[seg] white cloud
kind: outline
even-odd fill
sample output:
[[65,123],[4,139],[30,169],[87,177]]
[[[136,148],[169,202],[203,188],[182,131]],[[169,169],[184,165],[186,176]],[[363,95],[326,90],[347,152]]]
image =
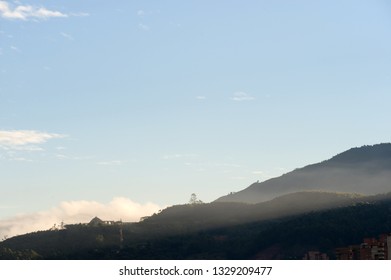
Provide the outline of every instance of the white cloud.
[[238,101],[247,101],[254,100],[255,98],[248,94],[244,92],[235,92],[231,98],[231,100]]
[[0,130],[0,146],[5,146],[5,147],[18,149],[21,146],[32,144],[41,144],[46,142],[51,139],[60,138],[66,137],[65,135],[50,133],[42,132],[31,130],[17,130],[5,131]]
[[20,4],[15,7],[11,7],[8,2],[4,1],[0,1],[0,15],[2,18],[18,20],[27,20],[32,18],[35,19],[63,18],[69,16],[65,14],[58,11],[50,10],[43,7],[35,7],[28,5],[20,5]]
[[43,211],[30,214],[25,214],[19,215],[6,219],[0,220],[0,237],[7,236],[9,237],[35,231],[49,229],[55,224],[59,225],[62,221],[66,224],[85,223],[89,222],[93,217],[97,216],[103,220],[112,220],[116,221],[121,220],[125,222],[132,222],[139,221],[140,217],[151,215],[162,208],[154,203],[149,203],[141,204],[124,197],[116,197],[106,204],[94,201],[88,201],[84,200],[78,201],[67,201],[60,203],[60,205],[47,211]]
[[207,98],[204,96],[196,96],[196,99],[200,100],[204,100]]
[[38,10],[34,11],[31,15],[31,16],[39,18],[48,19],[46,18],[57,17],[66,17],[68,16],[58,11],[52,11],[45,8],[39,8]]
[[2,159],[7,159],[13,161],[17,161],[30,162],[34,160],[28,158],[30,153],[41,152],[46,151],[40,146],[51,139],[60,138],[65,137],[65,135],[42,132],[28,130],[0,131],[0,152],[4,151]]

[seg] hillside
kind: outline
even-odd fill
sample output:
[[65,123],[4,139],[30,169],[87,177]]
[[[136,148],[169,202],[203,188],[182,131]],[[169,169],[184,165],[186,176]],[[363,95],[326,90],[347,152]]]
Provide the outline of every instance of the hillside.
[[369,146],[365,146],[358,148],[353,148],[335,156],[328,160],[315,164],[300,168],[276,178],[271,179],[260,183],[255,183],[241,191],[218,198],[215,202],[231,202],[254,203],[264,202],[285,194],[309,190],[317,190],[333,192],[361,193],[367,195],[372,195],[391,191],[391,143]]
[[303,213],[353,205],[357,203],[367,202],[373,199],[372,197],[355,194],[341,193],[335,193],[316,191],[308,191],[289,194],[278,197],[270,201],[256,204],[236,203],[229,202],[225,203],[214,203],[190,205],[176,205],[165,209],[160,213],[149,218],[145,222],[149,224],[162,224],[189,229],[198,229],[213,228],[222,226],[242,224],[257,221],[267,220],[285,217]]
[[298,169],[277,178],[254,184],[242,191],[219,199],[211,203],[194,203],[171,206],[138,223],[118,223],[110,225],[99,223],[68,225],[62,230],[36,232],[10,238],[0,243],[0,259],[203,259],[250,259],[254,258],[279,259],[298,259],[308,250],[320,250],[332,256],[334,248],[356,243],[366,237],[391,232],[391,143],[350,149],[325,161]]
[[[37,232],[12,238],[0,243],[0,259],[301,259],[306,251],[317,250],[327,253],[333,259],[335,248],[359,243],[363,238],[391,232],[391,195],[370,197],[371,202],[357,203],[353,205],[327,210],[313,212],[281,218],[208,228],[195,228],[193,220],[189,219],[187,224],[179,223],[182,227],[172,223],[167,224],[165,219],[144,222],[123,226],[123,242],[119,242],[119,225],[105,226],[72,225],[65,230]],[[195,207],[188,205],[188,209]]]

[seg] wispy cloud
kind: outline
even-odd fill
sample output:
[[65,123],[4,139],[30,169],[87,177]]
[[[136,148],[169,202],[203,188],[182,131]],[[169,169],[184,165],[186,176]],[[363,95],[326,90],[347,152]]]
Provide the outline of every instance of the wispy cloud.
[[5,131],[0,130],[0,149],[1,159],[13,161],[25,162],[29,162],[36,161],[31,158],[32,153],[41,153],[46,150],[41,146],[51,139],[67,137],[64,135],[44,132],[40,132],[31,130],[17,130]]
[[73,36],[70,35],[70,34],[63,32],[61,32],[60,35],[69,40],[72,41],[74,40]]
[[236,101],[250,101],[255,99],[254,97],[249,94],[248,94],[244,92],[240,91],[241,92],[235,92],[231,98],[229,99]]
[[46,142],[51,139],[67,137],[65,135],[52,133],[42,132],[31,130],[9,130],[11,131],[0,130],[0,146],[10,147],[17,149],[21,147],[21,146],[25,146],[31,144],[41,144]]
[[35,231],[49,229],[55,224],[59,225],[62,221],[66,224],[80,223],[86,223],[96,216],[104,220],[122,220],[126,222],[133,222],[138,221],[141,217],[151,215],[162,208],[158,205],[151,203],[140,204],[124,197],[116,197],[106,204],[95,201],[88,201],[84,200],[76,201],[67,201],[63,202],[58,206],[49,210],[30,214],[19,215],[6,219],[0,221],[0,237],[7,236],[9,237]]
[[196,154],[168,154],[163,156],[163,159],[167,160],[178,159],[184,159],[195,158],[199,156]]
[[21,157],[15,157],[11,158],[12,161],[16,161],[27,162],[33,162],[33,160],[27,158]]
[[34,145],[1,145],[0,143],[0,147],[4,149],[4,150],[11,151],[17,151],[34,152],[38,152],[43,151],[45,150],[41,147]]
[[90,14],[85,12],[78,12],[76,13],[72,13],[68,14],[71,16],[78,17],[86,17],[90,16]]
[[20,20],[37,19],[41,19],[45,20],[51,18],[64,18],[69,16],[59,11],[52,10],[42,7],[36,7],[29,5],[19,5],[12,7],[8,2],[4,1],[0,1],[0,17],[7,19]]
[[112,160],[110,161],[100,161],[96,163],[99,165],[114,166],[119,166],[124,164],[124,161],[120,160]]
[[137,13],[138,17],[139,15],[140,17],[145,15],[147,13],[143,10],[138,10]]
[[206,96],[196,96],[196,99],[199,100],[205,100],[206,98]]
[[160,14],[161,11],[159,10],[144,10],[140,9],[139,11],[138,9],[136,13],[138,17],[142,17],[155,15]]
[[18,47],[14,46],[10,46],[10,49],[13,51],[20,53],[21,51]]
[[155,15],[160,14],[160,10],[145,10],[139,9],[141,10],[137,10],[136,15],[139,17],[140,21],[138,24],[138,29],[144,31],[150,31],[151,29],[150,25],[145,24],[144,22],[148,20],[148,17]]
[[89,156],[79,156],[73,155],[59,154],[55,154],[54,157],[60,160],[66,160],[79,161],[83,161],[90,160],[93,158]]
[[138,27],[139,29],[145,31],[149,31],[150,29],[151,28],[147,25],[140,23],[139,22]]

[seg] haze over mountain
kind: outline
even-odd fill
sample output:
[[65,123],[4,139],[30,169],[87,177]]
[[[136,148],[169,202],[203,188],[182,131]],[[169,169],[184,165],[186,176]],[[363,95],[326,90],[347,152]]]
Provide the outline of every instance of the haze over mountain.
[[105,222],[98,224],[75,224],[13,237],[0,242],[0,259],[161,259],[196,259],[200,258],[213,259],[223,259],[270,258],[283,259],[300,258],[308,250],[323,250],[333,256],[335,248],[351,244],[365,237],[389,232],[391,227],[390,213],[391,197],[391,144],[380,144],[351,149],[322,162],[297,169],[280,177],[254,184],[241,192],[218,199],[223,202],[203,203],[195,199],[188,204],[171,206],[137,223]]
[[363,196],[358,194],[314,191],[304,191],[283,195],[265,202],[254,204],[231,202],[176,205],[167,208],[163,210],[158,214],[150,217],[144,221],[148,224],[171,226],[180,227],[191,231],[206,228],[213,228],[221,226],[234,225],[266,220],[276,219],[310,212],[354,205],[360,203],[366,203],[385,199],[390,197],[391,193],[386,195],[376,196]]
[[[108,225],[97,223],[66,225],[64,229],[41,231],[10,238],[0,242],[0,259],[156,259],[300,259],[309,250],[319,250],[333,257],[335,248],[357,243],[366,237],[390,232],[391,226],[391,193],[373,196],[364,196],[318,192],[305,192],[286,195],[261,204],[227,203],[189,204],[170,207],[155,215],[138,223],[116,223]],[[99,218],[94,221],[102,222]]]
[[219,198],[214,202],[229,202],[258,203],[270,200],[276,197],[289,193],[313,190],[317,190],[333,192],[359,193],[369,195],[383,193],[391,191],[391,143],[384,143],[371,146],[365,146],[350,149],[335,156],[328,160],[300,168],[276,178],[270,179],[260,183],[255,183],[243,190]]

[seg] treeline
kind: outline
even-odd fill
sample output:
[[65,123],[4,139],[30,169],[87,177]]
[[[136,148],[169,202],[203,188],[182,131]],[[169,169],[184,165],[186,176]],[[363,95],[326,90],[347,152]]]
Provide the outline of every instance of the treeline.
[[171,236],[125,247],[116,258],[135,259],[141,258],[148,259],[301,259],[307,251],[314,250],[327,253],[331,258],[335,257],[334,248],[360,243],[363,238],[391,232],[391,201],[372,204],[362,204],[331,210],[319,212],[314,212],[298,216],[268,221],[251,223],[243,225],[204,230],[188,234]]
[[[333,258],[335,248],[360,243],[363,238],[391,232],[391,200],[387,199],[378,202],[368,203],[359,203],[355,205],[332,210],[313,212],[301,215],[229,226],[203,227],[198,226],[201,220],[195,221],[188,220],[186,224],[173,222],[165,223],[163,218],[159,224],[156,217],[148,221],[122,226],[123,241],[121,242],[119,225],[94,227],[83,225],[68,226],[67,230],[38,232],[8,239],[0,244],[0,259],[301,259],[306,251],[315,250],[327,253]],[[194,206],[186,205],[189,211],[194,211]]]

